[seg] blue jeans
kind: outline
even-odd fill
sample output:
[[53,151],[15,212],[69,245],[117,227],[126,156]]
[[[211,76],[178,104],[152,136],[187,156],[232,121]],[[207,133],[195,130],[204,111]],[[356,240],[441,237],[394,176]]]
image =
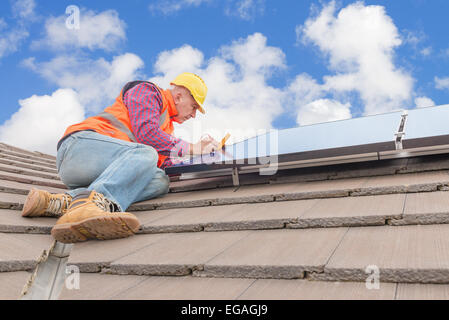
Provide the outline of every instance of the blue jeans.
[[63,141],[58,151],[56,163],[59,175],[63,183],[70,189],[67,193],[73,198],[81,192],[86,190],[95,191],[102,194],[117,205],[120,211],[125,211],[132,203],[151,199],[166,194],[169,189],[169,179],[164,170],[157,167],[158,153],[153,147],[145,145],[112,138],[92,131],[82,131],[73,134]]

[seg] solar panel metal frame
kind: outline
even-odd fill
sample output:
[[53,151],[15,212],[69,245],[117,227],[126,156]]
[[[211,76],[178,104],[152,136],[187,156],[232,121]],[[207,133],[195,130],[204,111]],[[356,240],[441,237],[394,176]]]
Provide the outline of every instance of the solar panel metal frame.
[[[338,157],[364,154],[376,152],[391,151],[395,150],[395,144],[393,140],[388,142],[370,144],[368,145],[362,145],[311,151],[278,155],[278,163],[307,160],[314,160]],[[245,163],[238,163],[238,160],[233,160],[233,163],[211,163],[209,164],[205,163],[168,167],[165,170],[168,175],[177,174],[199,172],[203,171],[238,168],[240,169],[249,166],[253,166],[258,163],[256,158],[245,159]]]
[[[449,153],[449,134],[434,136],[429,136],[410,139],[407,139],[407,124],[405,124],[405,134],[402,140],[402,149],[398,151],[395,136],[396,132],[392,132],[390,141],[349,146],[291,153],[278,155],[278,160],[279,170],[302,167],[318,166],[342,163],[367,161],[409,157],[434,154]],[[259,168],[266,167],[268,165],[258,165],[255,158],[248,158],[241,164],[236,160],[225,163],[203,163],[175,166],[164,169],[168,175],[181,175],[186,177],[195,177],[220,175],[228,174],[233,168],[237,168],[240,173],[246,173],[253,172]],[[448,106],[430,107],[429,112],[438,112],[437,108],[448,108],[443,112],[449,112],[449,104]],[[400,112],[393,112],[398,114],[397,129],[401,129],[401,121]],[[407,110],[402,113],[414,117],[414,110]],[[447,132],[449,133],[449,124]]]

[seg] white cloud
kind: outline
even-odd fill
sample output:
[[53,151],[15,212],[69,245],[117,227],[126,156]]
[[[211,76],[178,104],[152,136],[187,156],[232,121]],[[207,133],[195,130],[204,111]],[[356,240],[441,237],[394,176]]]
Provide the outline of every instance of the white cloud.
[[432,54],[432,47],[427,47],[423,48],[420,52],[421,55],[425,57],[426,57]]
[[266,45],[267,39],[260,33],[256,33],[249,36],[245,39],[241,39],[235,42],[231,45],[222,47],[221,52],[224,58],[235,61],[240,67],[242,73],[246,75],[255,75],[262,74],[265,76],[270,76],[271,71],[285,68],[285,55],[280,48],[270,47]]
[[297,76],[294,81],[290,84],[286,90],[287,94],[287,100],[286,104],[290,106],[288,112],[297,112],[297,117],[296,122],[300,125],[308,125],[312,124],[345,119],[351,118],[351,104],[348,102],[342,103],[334,99],[323,98],[327,95],[322,85],[318,84],[316,80],[306,73],[304,73]]
[[351,118],[350,105],[349,103],[343,104],[339,102],[334,100],[324,99],[319,99],[307,104],[299,109],[297,119],[297,123],[300,125],[307,125],[324,122],[347,119]]
[[318,84],[316,80],[309,75],[304,73],[297,76],[287,89],[289,93],[289,99],[293,102],[288,104],[299,107],[306,105],[311,102],[324,96],[325,94],[322,85]]
[[265,0],[239,0],[235,1],[228,1],[228,6],[225,11],[226,15],[235,16],[239,17],[244,20],[253,20],[257,15],[261,15],[264,13],[265,5]]
[[437,89],[448,89],[449,91],[449,77],[439,78],[440,77],[435,77],[435,84]]
[[435,106],[435,102],[431,99],[427,97],[416,97],[414,101],[417,108],[427,107],[434,106]]
[[100,13],[96,13],[90,10],[81,10],[80,15],[80,29],[70,29],[66,27],[66,22],[67,16],[63,15],[58,17],[52,17],[48,18],[45,24],[45,34],[44,38],[33,42],[32,48],[49,48],[55,50],[71,50],[81,48],[85,48],[90,50],[101,49],[107,51],[115,51],[126,39],[126,25],[124,21],[120,19],[118,13],[114,10],[108,10]]
[[[248,21],[253,20],[258,15],[263,15],[265,8],[265,0],[226,0],[224,11],[227,16],[235,16]],[[165,15],[171,15],[188,8],[197,7],[203,4],[217,2],[216,0],[161,0],[159,1],[152,1],[148,8],[153,14],[157,13],[161,13]]]
[[169,79],[173,78],[182,70],[193,72],[199,70],[204,61],[204,56],[202,52],[188,45],[185,45],[181,47],[173,50],[165,51],[161,52],[158,56],[157,60],[154,66],[154,72],[157,74],[163,74],[166,81],[163,85],[169,85]]
[[19,147],[30,150],[56,155],[56,148],[57,142],[62,136],[67,127],[84,119],[84,110],[78,99],[77,93],[70,89],[59,89],[50,96],[39,96],[33,95],[32,97],[19,101],[20,109],[8,120],[0,126],[0,141]]
[[16,52],[24,41],[28,38],[29,34],[27,30],[21,27],[15,28],[5,32],[2,32],[2,35],[0,35],[0,58],[12,53]]
[[32,21],[36,19],[36,15],[34,10],[36,6],[34,0],[17,0],[12,3],[12,11],[13,15],[16,19],[16,24],[8,29],[8,25],[4,20],[0,18],[0,59],[4,57],[17,51],[19,48],[28,37],[29,35],[27,28],[28,21]]
[[154,13],[156,12],[160,12],[166,15],[169,15],[177,12],[185,8],[190,7],[197,7],[204,3],[211,2],[211,0],[162,0],[158,1],[153,1],[149,6],[149,10]]
[[394,50],[402,43],[397,29],[392,20],[386,13],[384,7],[378,6],[366,6],[361,2],[357,2],[342,9],[336,14],[336,6],[334,0],[323,7],[316,17],[309,18],[303,25],[297,26],[297,39],[305,44],[311,43],[317,46],[328,60],[328,68],[336,74],[324,76],[322,89],[326,94],[343,95],[357,92],[364,104],[364,110],[366,114],[380,113],[400,108],[407,104],[412,97],[413,79],[409,74],[394,65]]
[[89,58],[89,50],[101,49],[107,51],[113,51],[126,39],[125,24],[119,17],[118,13],[114,10],[109,10],[98,13],[88,10],[80,9],[80,29],[70,29],[66,27],[67,15],[47,19],[45,25],[45,36],[41,39],[32,43],[35,48],[49,48],[57,51],[56,56],[49,61],[37,62],[33,56],[22,61],[22,66],[32,70],[50,82],[61,88],[71,88],[77,92],[80,101],[89,112],[97,112],[103,109],[115,99],[124,84],[141,76],[140,70],[144,67],[143,61],[136,54],[128,53],[113,57],[112,62],[102,58],[95,59]]
[[[176,135],[190,141],[198,141],[200,132],[208,132],[217,139],[221,139],[228,130],[232,134],[231,139],[238,140],[259,129],[267,129],[272,128],[272,120],[283,111],[282,104],[284,92],[267,84],[268,80],[274,70],[281,70],[285,68],[285,56],[280,49],[268,46],[265,37],[259,32],[234,42],[230,45],[222,47],[218,55],[208,60],[204,59],[202,52],[189,46],[184,46],[173,50],[162,52],[159,56],[155,65],[156,77],[149,79],[165,88],[177,74],[183,72],[195,72],[203,78],[209,89],[205,104],[206,116],[198,113],[195,120],[191,120],[180,126],[176,126]],[[194,131],[200,125],[202,130]]]
[[74,56],[59,56],[48,62],[36,63],[33,57],[23,61],[23,65],[31,69],[49,81],[63,88],[70,88],[75,90],[79,95],[80,102],[90,111],[98,112],[103,109],[117,97],[123,85],[128,81],[139,78],[141,69],[144,65],[143,61],[135,54],[128,53],[115,57],[109,62],[102,58],[95,60],[87,59]]
[[22,19],[34,20],[36,18],[35,14],[35,10],[36,4],[34,0],[17,0],[12,4],[13,15]]
[[413,47],[415,47],[416,48],[419,44],[423,42],[426,37],[424,33],[421,30],[421,32],[406,30],[405,30],[401,33],[403,33],[403,39],[404,43],[409,44]]
[[[0,140],[28,149],[36,150],[52,154],[56,154],[56,143],[68,126],[83,120],[88,112],[97,113],[113,102],[126,82],[141,77],[140,71],[144,65],[143,61],[135,54],[127,53],[113,57],[110,62],[103,58],[93,59],[89,57],[88,50],[101,49],[108,51],[113,50],[126,38],[125,25],[119,18],[115,11],[110,10],[96,14],[91,11],[81,11],[81,17],[80,30],[68,30],[65,25],[65,16],[48,19],[46,23],[46,33],[44,38],[33,45],[62,51],[49,61],[39,62],[33,56],[22,61],[23,66],[35,72],[51,83],[57,85],[60,89],[56,91],[50,96],[33,96],[27,99],[19,101],[20,109],[7,121],[0,128]],[[66,51],[71,48],[76,50]]]
[[7,23],[3,20],[5,19],[0,18],[0,31],[6,28],[7,27]]
[[415,51],[419,51],[418,47],[423,47],[423,43],[425,42],[428,37],[423,31],[417,31],[403,30],[401,39],[403,40],[403,44],[411,46]]
[[428,37],[423,31],[417,31],[403,30],[402,32],[402,36],[403,44],[411,46],[411,47],[416,53],[417,54],[423,56],[421,57],[426,57],[430,56],[433,52],[433,50],[432,46],[425,46],[425,42]]

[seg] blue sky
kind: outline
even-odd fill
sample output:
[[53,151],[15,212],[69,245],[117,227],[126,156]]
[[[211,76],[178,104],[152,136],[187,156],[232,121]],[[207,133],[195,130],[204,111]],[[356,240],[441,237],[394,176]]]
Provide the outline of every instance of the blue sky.
[[[135,79],[153,80],[165,88],[177,73],[185,71],[196,72],[205,79],[210,92],[205,104],[208,114],[176,130],[179,136],[195,141],[199,132],[211,132],[219,138],[226,131],[234,132],[234,136],[244,135],[246,130],[291,127],[391,111],[402,108],[411,108],[449,103],[449,42],[447,37],[449,2],[445,0],[360,1],[176,0],[80,1],[48,0],[9,0],[0,2],[0,86],[4,101],[0,110],[0,140],[29,149],[55,154],[55,146],[66,127],[100,111],[111,103],[127,81]],[[70,4],[80,8],[80,30],[69,30],[65,25],[68,15],[65,10]]]

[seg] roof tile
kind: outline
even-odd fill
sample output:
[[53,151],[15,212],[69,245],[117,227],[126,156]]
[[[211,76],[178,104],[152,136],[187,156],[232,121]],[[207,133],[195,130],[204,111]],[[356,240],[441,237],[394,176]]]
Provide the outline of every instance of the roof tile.
[[[158,210],[148,212],[148,216],[140,216],[141,221],[144,225],[144,230],[155,232],[165,232],[169,231],[174,232],[181,230],[186,230],[185,228],[189,226],[201,230],[203,227],[206,231],[250,229],[283,228],[285,223],[290,222],[312,207],[318,200],[304,200],[302,201],[287,201],[276,203],[262,203],[193,208],[179,209],[171,212],[164,217],[160,214],[155,215],[162,217],[158,219],[153,219],[153,213],[168,211],[170,210]],[[146,222],[149,217],[152,221]],[[184,229],[178,229],[183,226]]]
[[[449,159],[446,154],[426,157],[286,170],[275,176],[263,177],[253,174],[241,174],[241,187],[231,187],[231,176],[172,182],[170,194],[160,198],[133,204],[129,210],[133,210],[143,224],[142,233],[164,232],[160,234],[142,234],[124,239],[79,243],[74,246],[68,264],[77,264],[83,272],[97,272],[93,274],[81,273],[81,290],[64,290],[62,298],[141,299],[311,299],[390,299],[425,298],[448,299],[448,285],[407,285],[402,282],[449,283],[449,211],[449,201],[444,190],[449,190]],[[55,170],[55,157],[19,149],[0,143],[0,209],[0,241],[0,281],[7,280],[12,291],[19,293],[28,278],[29,273],[12,271],[33,269],[45,250],[51,247],[54,239],[48,234],[56,219],[46,218],[22,219],[20,212],[28,191],[34,187],[56,193],[66,192]],[[367,265],[379,266],[381,285],[380,290],[369,290],[364,286],[368,275],[365,271]],[[166,277],[161,275],[190,275],[178,277]],[[338,282],[318,282],[312,280],[329,280]],[[9,296],[0,290],[0,298]],[[287,278],[291,280],[267,279],[260,278]],[[158,277],[138,276],[138,274],[154,275]]]
[[25,195],[27,195],[31,188],[37,188],[41,190],[45,190],[52,193],[64,193],[68,190],[66,189],[57,188],[46,186],[38,186],[30,184],[0,179],[0,191],[8,193],[15,193]]
[[449,285],[439,284],[402,284],[402,283],[398,285],[396,296],[396,300],[449,300]]
[[2,158],[0,156],[0,162],[1,164],[14,166],[18,168],[23,168],[30,169],[42,172],[49,173],[57,174],[58,173],[56,169],[57,168],[43,167],[41,166],[24,163],[20,161],[16,161],[8,159]]
[[246,230],[230,232],[192,233],[185,233],[171,234],[157,242],[143,248],[133,253],[111,263],[111,267],[105,272],[145,275],[184,275],[189,274],[195,269],[208,261],[249,234]]
[[44,160],[37,159],[32,159],[14,155],[11,155],[4,152],[0,152],[0,158],[7,160],[11,160],[23,163],[39,166],[46,168],[53,169],[55,169],[55,165]]
[[68,289],[66,285],[63,288],[59,300],[107,300],[128,289],[135,286],[146,279],[147,277],[128,275],[107,275],[95,273],[80,273],[79,284],[79,288],[72,288]]
[[252,231],[249,236],[243,239],[208,262],[204,266],[204,271],[199,271],[197,275],[210,276],[276,278],[302,278],[305,271],[312,271],[321,272],[335,249],[348,229],[344,228],[331,228],[327,229],[281,230],[270,230]]
[[47,235],[12,234],[0,233],[0,272],[21,271],[26,271],[34,268],[45,250],[49,249],[54,241],[51,236]]
[[15,300],[20,298],[21,293],[31,274],[27,272],[20,271],[16,272],[0,272],[0,284],[1,282],[0,291],[0,300]]
[[328,282],[301,280],[259,279],[246,291],[238,299],[249,300],[338,300],[342,299],[347,300],[371,300],[375,299],[388,300],[394,299],[397,285],[392,283],[382,283],[378,289],[368,289],[364,282]]
[[139,235],[127,238],[104,241],[90,241],[82,243],[77,243],[72,249],[68,260],[68,264],[75,264],[80,267],[80,272],[99,272],[103,267],[108,266],[112,261],[117,260],[151,244],[155,243],[168,236],[169,235],[157,234],[153,234],[151,235]]
[[16,210],[0,209],[0,232],[15,233],[29,233],[50,234],[51,228],[55,223],[57,219],[51,218],[28,218],[22,217],[20,213]]
[[314,206],[299,217],[297,224],[289,224],[290,228],[298,227],[302,228],[315,227],[329,227],[348,226],[371,225],[385,225],[387,219],[401,219],[406,195],[404,194],[394,194],[392,195],[384,195],[360,197],[348,197],[342,198],[320,199]]
[[5,180],[20,182],[20,183],[36,185],[41,186],[46,186],[63,189],[67,189],[67,188],[60,180],[48,179],[32,176],[20,174],[1,172],[0,170],[0,179]]
[[415,226],[395,226],[350,228],[343,240],[325,268],[325,273],[311,275],[313,279],[364,281],[372,271],[366,272],[367,266],[374,266],[378,269],[381,281],[394,282],[439,283],[449,283],[449,225],[439,225],[425,226],[417,225]]
[[115,297],[115,299],[145,299],[196,300],[230,300],[235,299],[245,291],[251,284],[255,280],[249,279],[211,278],[182,277],[150,277],[145,281],[134,287],[129,289]]

